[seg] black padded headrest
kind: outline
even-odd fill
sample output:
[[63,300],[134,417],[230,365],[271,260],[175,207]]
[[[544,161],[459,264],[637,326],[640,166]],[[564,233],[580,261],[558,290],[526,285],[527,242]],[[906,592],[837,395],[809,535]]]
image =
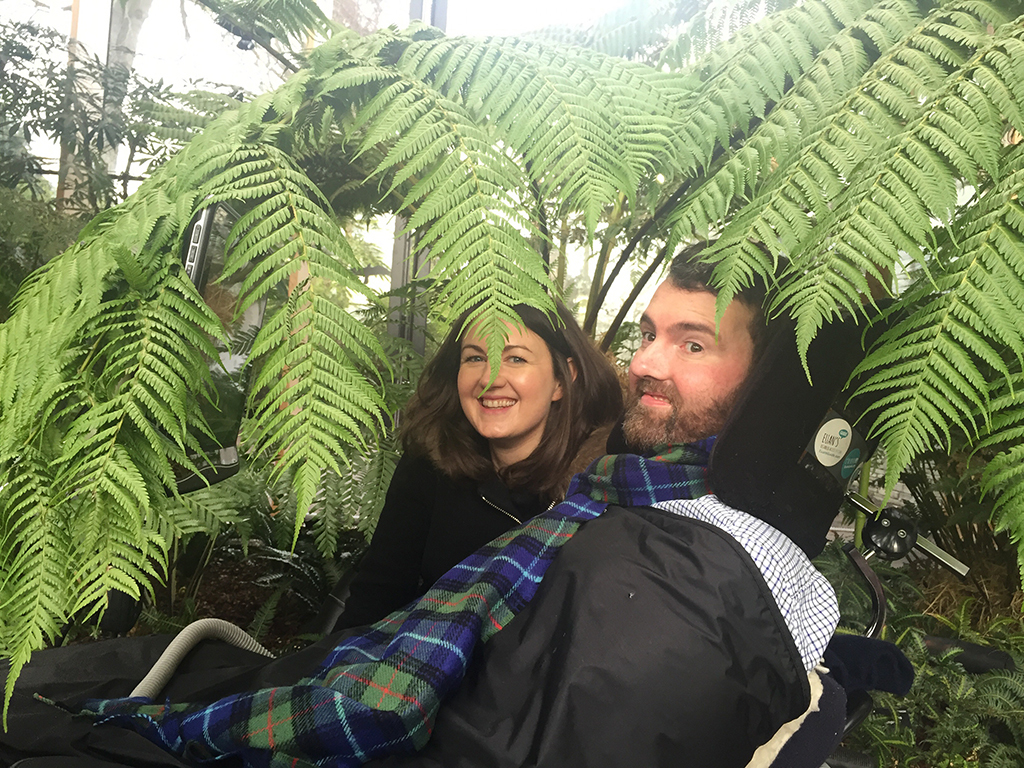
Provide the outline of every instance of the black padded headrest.
[[822,328],[808,349],[807,362],[814,383],[809,382],[796,349],[791,321],[778,321],[773,329],[772,336],[744,387],[735,409],[718,437],[710,459],[711,486],[722,502],[762,519],[788,536],[811,557],[820,553],[826,542],[826,536],[845,495],[846,485],[874,446],[866,443],[854,427],[856,414],[844,411],[845,387],[855,366],[863,359],[862,328],[852,321],[833,323]]

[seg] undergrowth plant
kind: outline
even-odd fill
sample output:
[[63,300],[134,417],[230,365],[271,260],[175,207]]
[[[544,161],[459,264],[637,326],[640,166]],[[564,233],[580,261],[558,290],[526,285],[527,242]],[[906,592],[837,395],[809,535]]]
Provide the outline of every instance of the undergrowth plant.
[[[923,574],[941,567],[927,560],[893,566],[875,559],[870,564],[880,579],[887,597],[888,613],[883,639],[894,642],[903,650],[914,667],[915,679],[908,696],[898,697],[879,691],[870,692],[875,704],[871,715],[844,739],[845,747],[870,754],[879,768],[966,768],[973,765],[994,768],[1021,764],[1024,759],[1024,653],[1024,615],[1004,616],[985,621],[978,620],[976,585],[960,581],[954,593],[957,602],[940,613],[933,610],[935,585],[920,589]],[[836,589],[841,615],[839,632],[863,634],[874,613],[865,582],[843,555],[840,541],[831,542],[814,563]],[[939,653],[926,647],[925,639],[927,635],[953,638],[1002,650],[1014,660],[1017,671],[999,670],[969,675],[957,661],[958,648]]]
[[[898,765],[913,768],[965,768],[972,765],[981,768],[1012,768],[1024,763],[1024,672],[999,670],[969,675],[955,659],[958,650],[953,649],[937,657],[930,655],[924,644],[920,630],[908,630],[898,642],[914,666],[915,680],[909,695],[901,699],[884,693],[874,693],[875,710],[845,742],[853,747],[870,751],[875,755],[879,768]],[[1024,647],[1018,637],[1016,662],[1019,670]]]
[[[71,249],[26,281],[0,331],[0,654],[13,660],[6,693],[31,652],[53,639],[69,614],[96,605],[111,587],[137,595],[164,577],[173,528],[172,462],[185,465],[204,423],[196,402],[210,388],[206,357],[222,326],[180,271],[177,254],[192,214],[219,201],[236,201],[245,212],[233,229],[226,271],[248,270],[242,310],[291,278],[290,300],[267,318],[252,350],[259,363],[249,398],[248,449],[274,482],[287,477],[294,495],[293,539],[330,473],[341,478],[356,455],[372,455],[394,409],[385,392],[397,375],[379,338],[331,298],[337,286],[378,306],[340,223],[357,209],[396,210],[432,260],[427,297],[435,317],[448,320],[469,309],[496,351],[520,301],[551,311],[554,285],[546,259],[569,228],[595,247],[603,265],[588,301],[588,330],[613,278],[627,265],[644,269],[643,283],[677,250],[715,263],[720,309],[757,276],[773,286],[769,311],[795,317],[797,346],[803,353],[820,327],[846,313],[876,318],[878,292],[899,295],[891,326],[861,365],[865,393],[877,392],[875,431],[887,452],[889,488],[915,456],[951,441],[951,425],[994,456],[980,482],[995,501],[992,520],[1024,551],[1024,238],[1024,212],[1017,194],[1024,181],[1024,22],[1017,1],[808,0],[768,15],[660,68],[587,49],[529,40],[448,38],[428,27],[333,35],[282,87],[222,114],[119,206],[92,220]],[[929,277],[903,292],[906,265],[919,264]]]

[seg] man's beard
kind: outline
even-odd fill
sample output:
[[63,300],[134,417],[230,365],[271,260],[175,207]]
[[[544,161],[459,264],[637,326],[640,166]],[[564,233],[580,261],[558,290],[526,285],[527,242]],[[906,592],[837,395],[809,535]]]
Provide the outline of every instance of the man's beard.
[[[630,447],[637,450],[648,450],[656,446],[671,445],[693,442],[719,433],[736,403],[741,387],[737,388],[721,399],[709,398],[696,402],[684,403],[674,386],[667,382],[657,382],[640,379],[629,396],[623,423],[623,433]],[[654,409],[640,404],[640,398],[646,391],[668,399],[671,409],[662,415],[663,408]]]

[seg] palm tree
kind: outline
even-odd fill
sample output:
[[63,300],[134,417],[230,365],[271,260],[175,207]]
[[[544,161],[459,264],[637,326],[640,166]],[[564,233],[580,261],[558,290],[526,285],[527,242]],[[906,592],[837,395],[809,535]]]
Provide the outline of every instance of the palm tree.
[[[115,587],[134,594],[160,576],[174,525],[166,496],[173,461],[182,463],[194,439],[199,397],[208,385],[203,352],[221,326],[177,269],[179,246],[193,212],[223,200],[243,204],[227,268],[248,271],[246,302],[253,303],[307,264],[287,304],[269,317],[254,346],[261,363],[250,398],[249,451],[293,479],[300,520],[327,471],[340,472],[347,456],[370,449],[386,418],[387,357],[378,339],[329,297],[326,285],[342,285],[376,303],[338,221],[361,207],[396,210],[433,258],[429,296],[434,313],[446,319],[470,309],[495,344],[519,301],[550,309],[553,283],[545,256],[572,223],[611,265],[646,266],[649,275],[680,248],[715,263],[721,306],[756,276],[774,285],[770,310],[796,318],[796,344],[803,353],[821,326],[849,313],[874,318],[884,314],[871,296],[890,292],[901,313],[861,365],[865,391],[883,391],[875,427],[889,458],[889,486],[915,455],[949,442],[951,425],[995,453],[984,482],[998,497],[994,517],[1024,551],[1024,212],[1016,195],[1023,180],[1024,24],[1019,3],[975,1],[811,0],[774,12],[721,42],[670,48],[677,69],[538,40],[449,38],[423,25],[366,36],[339,31],[281,88],[221,116],[120,206],[93,220],[75,246],[24,285],[12,317],[0,330],[0,648],[17,669],[72,614]],[[902,276],[917,269],[925,276],[907,288]]]

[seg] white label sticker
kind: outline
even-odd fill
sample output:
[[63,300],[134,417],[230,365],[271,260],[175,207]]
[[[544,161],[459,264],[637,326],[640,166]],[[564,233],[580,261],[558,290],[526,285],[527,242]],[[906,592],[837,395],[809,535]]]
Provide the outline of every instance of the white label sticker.
[[852,440],[852,428],[848,422],[841,418],[833,418],[824,424],[819,430],[813,442],[815,456],[822,465],[826,467],[834,466],[846,455]]

